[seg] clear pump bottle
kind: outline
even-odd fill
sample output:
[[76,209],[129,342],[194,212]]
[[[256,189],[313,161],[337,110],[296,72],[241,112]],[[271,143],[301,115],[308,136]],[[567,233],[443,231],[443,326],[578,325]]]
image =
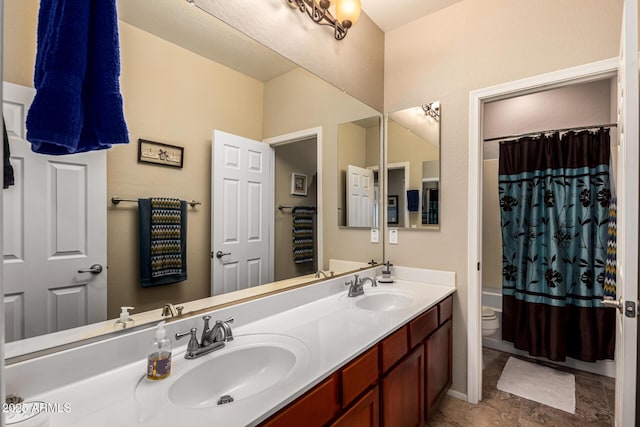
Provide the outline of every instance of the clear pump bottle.
[[135,307],[129,307],[123,306],[125,307],[121,307],[121,311],[119,319],[114,323],[114,329],[117,330],[123,329],[134,326],[135,324],[134,320],[130,317],[129,310],[133,310]]
[[147,371],[147,378],[150,380],[160,380],[169,376],[171,371],[171,360],[172,342],[167,336],[164,326],[164,322],[160,322],[157,327],[157,328],[151,350],[148,356]]

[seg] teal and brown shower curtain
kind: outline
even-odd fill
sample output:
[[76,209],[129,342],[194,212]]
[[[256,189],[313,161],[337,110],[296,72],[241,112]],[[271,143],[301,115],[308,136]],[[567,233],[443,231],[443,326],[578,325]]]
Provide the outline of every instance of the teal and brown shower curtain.
[[561,136],[557,133],[500,143],[499,172],[499,189],[503,250],[503,339],[514,343],[515,347],[552,360],[563,361],[567,356],[589,362],[601,359],[613,359],[615,343],[615,310],[604,308],[601,302],[604,291],[610,201],[612,196],[609,177],[610,145],[608,128],[597,131],[569,132]]

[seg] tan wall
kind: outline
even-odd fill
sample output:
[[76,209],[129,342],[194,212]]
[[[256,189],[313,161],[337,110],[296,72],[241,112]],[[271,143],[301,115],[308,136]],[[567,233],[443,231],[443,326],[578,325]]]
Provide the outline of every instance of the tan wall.
[[9,82],[33,88],[33,82],[35,59],[37,16],[39,7],[39,0],[12,0],[4,2],[3,55],[3,80]]
[[433,14],[386,33],[385,44],[385,111],[394,111],[419,104],[426,99],[439,99],[443,107],[442,129],[441,226],[438,232],[399,232],[399,245],[386,245],[385,251],[389,259],[396,264],[456,271],[457,293],[454,301],[453,360],[453,390],[466,392],[467,332],[467,209],[469,92],[476,89],[616,56],[618,52],[622,0],[609,0],[604,7],[600,0],[543,0],[532,2],[505,0],[465,0]]
[[322,178],[323,246],[324,256],[322,269],[328,269],[328,258],[367,262],[373,258],[379,262],[382,258],[382,244],[370,244],[370,231],[366,229],[350,229],[338,228],[338,150],[337,146],[338,124],[370,117],[378,113],[374,110],[302,69],[297,69],[265,83],[264,136],[266,138],[315,127],[322,127]]
[[[317,147],[314,137],[313,139],[301,141],[276,147],[275,152],[275,180],[274,249],[275,256],[274,263],[274,280],[278,281],[311,273],[317,271],[317,256],[313,262],[300,264],[293,263],[292,220],[292,213],[291,209],[280,210],[276,207],[280,205],[291,206],[317,206],[317,182],[316,177],[317,161],[316,157]],[[291,195],[291,176],[292,172],[306,174],[308,182],[307,196]],[[317,234],[314,239],[317,246]]]

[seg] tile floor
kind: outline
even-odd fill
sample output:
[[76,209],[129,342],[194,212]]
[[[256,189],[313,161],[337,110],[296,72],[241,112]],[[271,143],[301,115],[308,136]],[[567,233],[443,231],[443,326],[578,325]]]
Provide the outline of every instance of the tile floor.
[[466,427],[532,426],[614,426],[614,379],[567,368],[559,368],[575,374],[576,384],[576,414],[572,415],[563,411],[498,390],[496,385],[504,366],[511,354],[485,348],[483,352],[485,367],[483,374],[483,400],[477,405],[472,405],[466,402],[446,395],[436,413],[432,416],[428,426]]

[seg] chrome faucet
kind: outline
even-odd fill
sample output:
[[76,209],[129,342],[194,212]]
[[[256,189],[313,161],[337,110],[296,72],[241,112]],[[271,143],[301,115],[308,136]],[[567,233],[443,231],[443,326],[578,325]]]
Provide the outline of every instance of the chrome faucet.
[[183,306],[179,306],[175,307],[171,303],[167,303],[163,306],[162,311],[162,317],[166,317],[171,316],[169,317],[181,316],[184,307]]
[[213,342],[229,342],[234,340],[231,328],[229,324],[234,322],[234,318],[229,318],[221,322],[220,320],[216,321],[212,329],[210,334]]
[[[320,278],[321,274],[324,278],[326,278],[330,277],[322,270],[318,270],[315,274],[315,278]],[[330,276],[333,277],[335,273],[333,272],[335,271],[329,271]]]
[[186,336],[190,336],[185,355],[185,359],[194,359],[209,353],[220,349],[224,347],[226,342],[234,340],[229,323],[233,323],[233,317],[223,321],[217,320],[213,328],[209,328],[209,321],[212,316],[203,316],[204,326],[200,342],[198,342],[197,335],[197,328],[191,328],[189,331],[175,334],[176,341]]
[[364,284],[367,280],[371,282],[372,286],[376,287],[375,281],[369,277],[365,277],[364,279],[360,279],[358,275],[356,274],[353,281],[349,281],[345,282],[345,286],[349,286],[348,297],[354,297],[359,296],[364,294]]

